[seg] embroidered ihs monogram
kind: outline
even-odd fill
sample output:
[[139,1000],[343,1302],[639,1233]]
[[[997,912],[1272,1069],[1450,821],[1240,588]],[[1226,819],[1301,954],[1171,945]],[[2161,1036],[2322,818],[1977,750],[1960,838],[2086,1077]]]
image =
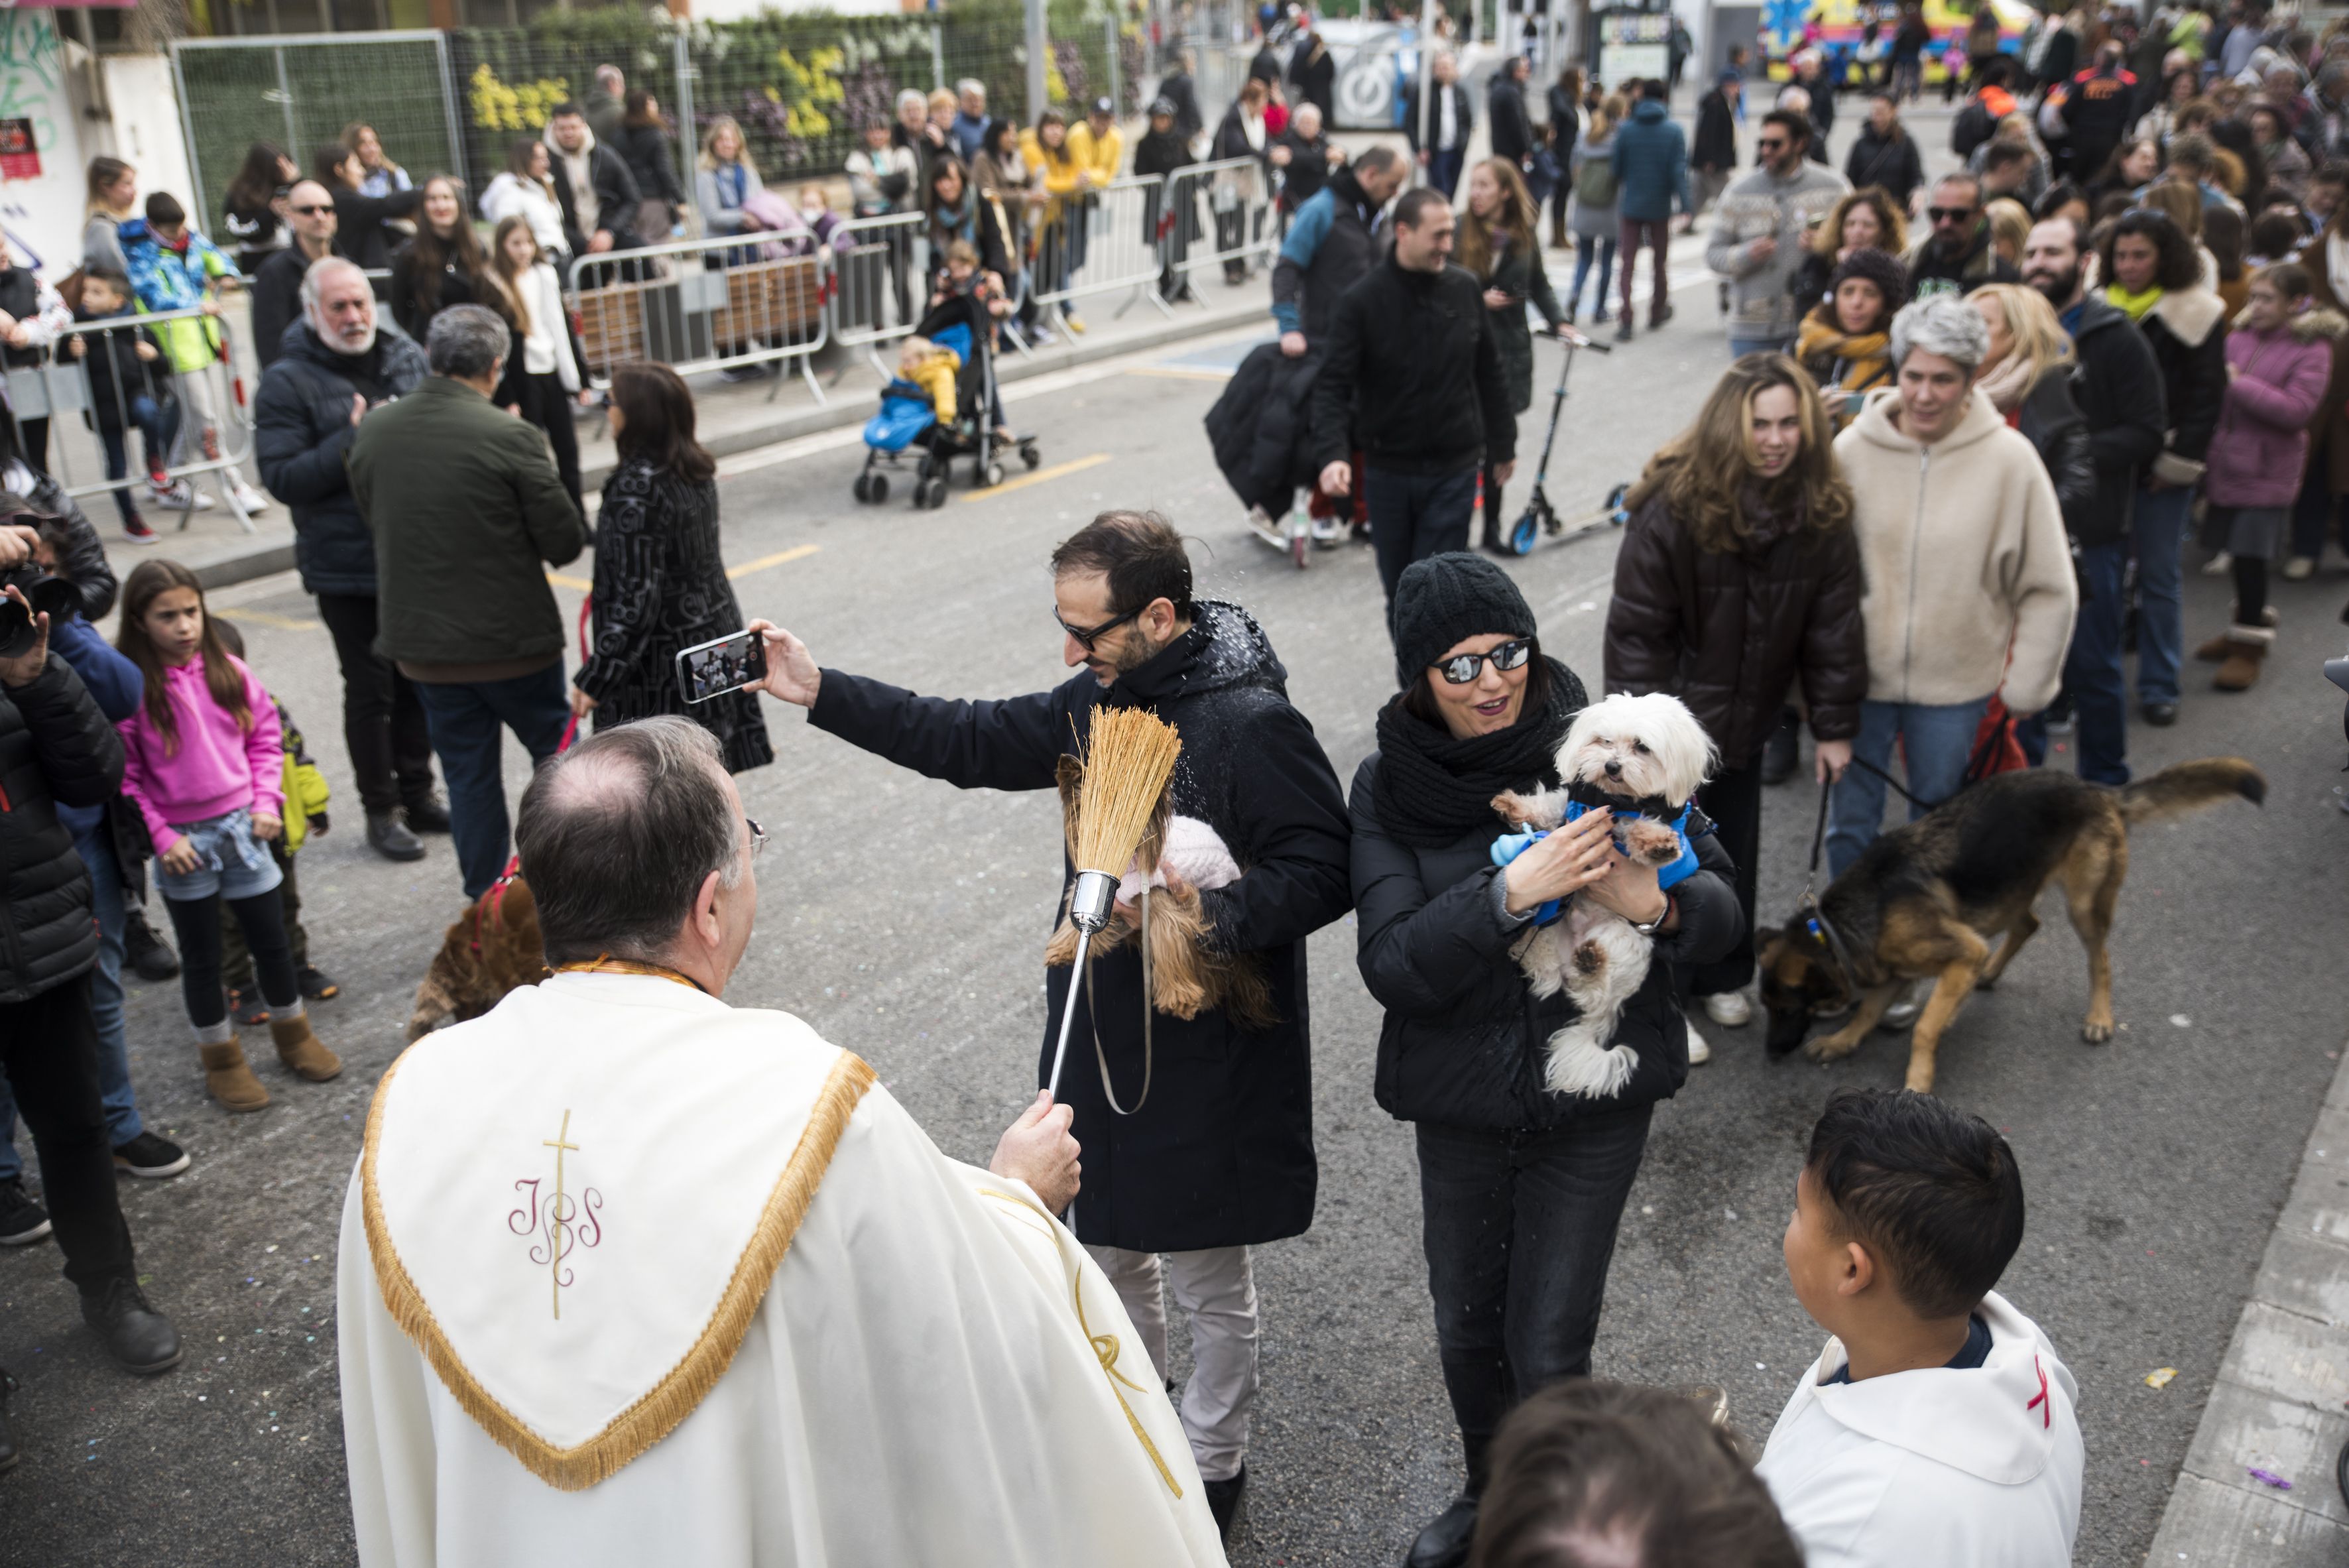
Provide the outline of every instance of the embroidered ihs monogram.
[[569,1109],[565,1110],[556,1137],[541,1142],[554,1150],[554,1191],[542,1201],[541,1178],[523,1178],[513,1182],[516,1190],[526,1193],[527,1202],[510,1212],[506,1222],[512,1233],[535,1238],[528,1254],[531,1263],[548,1268],[554,1318],[560,1319],[562,1291],[574,1284],[574,1270],[564,1261],[576,1248],[595,1249],[602,1239],[598,1213],[604,1202],[601,1193],[586,1186],[574,1194],[566,1188],[564,1153],[579,1151],[581,1146],[568,1141]]

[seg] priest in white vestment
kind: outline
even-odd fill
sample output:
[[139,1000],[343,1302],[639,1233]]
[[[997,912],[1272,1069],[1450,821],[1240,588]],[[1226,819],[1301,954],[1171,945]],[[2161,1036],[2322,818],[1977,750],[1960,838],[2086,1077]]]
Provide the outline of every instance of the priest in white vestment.
[[1185,1434],[1110,1284],[1053,1216],[1078,1190],[1068,1111],[1040,1099],[1005,1134],[988,1171],[947,1159],[861,1062],[784,1012],[730,1007],[720,997],[755,919],[757,833],[707,731],[667,717],[599,733],[538,773],[523,802],[516,834],[554,975],[407,1050],[378,1086],[344,1213],[338,1279],[341,1382],[354,1518],[364,1568],[1187,1568],[1226,1561]]

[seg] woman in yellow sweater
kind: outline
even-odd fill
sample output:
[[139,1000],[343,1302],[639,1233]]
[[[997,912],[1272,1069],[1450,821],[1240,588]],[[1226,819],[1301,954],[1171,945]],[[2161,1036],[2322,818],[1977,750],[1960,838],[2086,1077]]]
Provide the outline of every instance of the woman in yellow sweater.
[[[1093,170],[1077,155],[1064,115],[1049,108],[1040,115],[1034,129],[1021,135],[1021,153],[1030,170],[1040,171],[1047,199],[1035,243],[1034,288],[1040,296],[1065,287],[1084,261],[1087,196],[1100,182]],[[1063,300],[1053,306],[1069,331],[1080,335],[1086,329]]]

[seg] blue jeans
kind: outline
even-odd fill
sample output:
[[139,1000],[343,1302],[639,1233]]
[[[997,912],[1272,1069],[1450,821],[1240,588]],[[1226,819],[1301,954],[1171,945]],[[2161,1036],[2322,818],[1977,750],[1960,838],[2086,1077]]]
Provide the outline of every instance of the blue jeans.
[[1651,1108],[1595,1113],[1548,1131],[1503,1131],[1417,1123],[1415,1132],[1423,1199],[1423,1241],[1436,1321],[1441,1368],[1466,1454],[1470,1490],[1482,1488],[1485,1450],[1503,1417],[1520,1400],[1563,1378],[1587,1376],[1621,1212],[1642,1159]]
[[2182,543],[2190,521],[2191,486],[2180,486],[2140,493],[2136,499],[2133,542],[2138,571],[2137,697],[2144,704],[2176,704],[2179,699],[2179,675],[2182,654]]
[[[111,1145],[119,1148],[144,1131],[129,1080],[120,977],[126,911],[123,884],[106,821],[102,820],[76,838],[76,845],[88,871],[100,940],[97,964],[88,975],[89,1002],[98,1042],[98,1078]],[[0,1075],[0,1182],[18,1178],[22,1171],[22,1160],[14,1145],[17,1109],[5,1077]]]
[[1449,475],[1402,474],[1367,465],[1361,479],[1380,574],[1390,608],[1402,573],[1410,563],[1440,552],[1467,550],[1480,467],[1475,464]]
[[568,690],[560,656],[539,672],[499,681],[477,683],[413,683],[448,789],[451,830],[467,899],[476,899],[499,879],[511,854],[511,828],[502,773],[502,730],[511,727],[537,764],[554,755],[568,718]]
[[1572,290],[1566,304],[1569,312],[1578,312],[1581,306],[1586,281],[1591,272],[1594,260],[1598,262],[1599,285],[1594,306],[1594,319],[1604,320],[1607,312],[1609,290],[1619,247],[1619,241],[1611,235],[1602,239],[1578,235],[1576,265]]
[[[1972,755],[1974,738],[1989,698],[1951,705],[1928,705],[1867,700],[1862,703],[1859,732],[1852,738],[1855,758],[1889,769],[1896,738],[1901,743],[1906,788],[1929,806],[1940,803],[1957,792]],[[1831,875],[1841,875],[1879,833],[1888,789],[1882,779],[1854,765],[1833,788],[1827,848]],[[1908,820],[1920,817],[1924,810],[1912,803]]]
[[2078,547],[2076,558],[2081,582],[2081,603],[2064,665],[2064,686],[2074,701],[2078,777],[2114,787],[2127,784],[2131,777],[2126,761],[2127,686],[2124,665],[2125,571],[2129,546],[2125,542]]
[[1464,145],[1449,150],[1431,150],[1427,168],[1430,184],[1440,191],[1447,201],[1453,201],[1464,167],[1465,149]]
[[[181,424],[181,405],[177,398],[165,398],[160,404],[154,397],[143,394],[131,397],[127,414],[141,433],[150,471],[162,470]],[[109,428],[100,422],[98,431],[106,459],[106,470],[109,480],[119,480],[129,476],[127,428],[119,424]],[[113,490],[115,501],[126,524],[137,520],[138,515],[129,489]]]

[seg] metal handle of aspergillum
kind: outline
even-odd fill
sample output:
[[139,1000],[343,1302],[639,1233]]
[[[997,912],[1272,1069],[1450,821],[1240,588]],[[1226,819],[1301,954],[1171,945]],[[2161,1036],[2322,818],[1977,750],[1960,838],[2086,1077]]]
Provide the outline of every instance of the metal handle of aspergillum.
[[1120,880],[1112,873],[1095,871],[1080,871],[1071,896],[1070,918],[1079,933],[1078,945],[1047,1089],[1056,1103],[1079,993],[1085,981],[1087,954],[1091,937],[1103,929],[1109,923]]

